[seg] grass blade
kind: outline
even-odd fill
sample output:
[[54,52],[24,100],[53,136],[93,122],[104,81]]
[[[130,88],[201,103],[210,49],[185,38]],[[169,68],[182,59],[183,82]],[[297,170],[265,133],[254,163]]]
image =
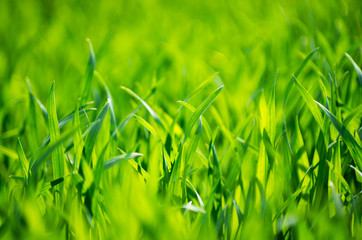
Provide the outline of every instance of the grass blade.
[[102,125],[104,119],[108,111],[110,103],[109,99],[107,99],[107,102],[101,110],[96,119],[91,125],[90,127],[91,129],[88,134],[84,144],[85,148],[85,152],[86,160],[89,165],[91,157],[91,156],[94,146],[96,138],[99,132]]
[[28,179],[28,173],[29,169],[28,169],[29,164],[25,154],[21,143],[20,138],[18,138],[18,147],[17,145],[18,156],[21,166],[23,170],[24,176],[27,185]]
[[357,73],[358,78],[359,82],[359,85],[362,86],[362,72],[360,68],[355,62],[352,58],[348,53],[345,53],[346,56],[350,61],[353,65]]
[[326,114],[339,133],[341,135],[349,150],[351,155],[355,162],[359,170],[361,170],[362,168],[362,157],[361,148],[351,134],[343,124],[339,122],[333,114],[329,112],[329,110],[319,103],[320,102],[315,101],[319,106]]
[[141,98],[135,93],[131,90],[123,86],[120,88],[126,91],[126,92],[141,102],[147,110],[151,115],[157,124],[159,124],[164,130],[164,126],[159,117],[153,109]]
[[197,121],[200,117],[212,103],[223,88],[224,86],[222,85],[206,98],[201,104],[195,111],[191,116],[187,124],[187,126],[185,132],[184,142],[185,142],[189,135],[193,127],[196,123]]
[[323,119],[320,111],[315,103],[313,98],[309,93],[301,84],[294,75],[293,78],[294,82],[298,89],[300,93],[308,108],[311,112],[313,114],[314,118],[322,130],[323,128]]
[[[60,137],[60,133],[59,126],[56,109],[55,96],[55,87],[53,82],[50,93],[48,104],[48,125],[50,137],[50,143],[54,143],[58,141]],[[64,175],[64,164],[65,166],[64,151],[63,145],[61,142],[54,150],[52,153],[53,176],[54,179],[58,179]],[[63,184],[59,184],[56,188],[59,192],[56,196],[57,207],[59,206],[61,201]]]
[[129,154],[125,154],[114,157],[111,159],[105,162],[104,163],[104,170],[108,169],[120,163],[121,162],[131,159],[132,159],[143,156],[141,153],[127,153]]
[[87,102],[87,100],[91,90],[93,75],[96,63],[96,60],[93,49],[90,39],[87,39],[89,45],[90,53],[88,62],[86,70],[86,74],[84,79],[83,82],[83,86],[80,99],[81,105]]

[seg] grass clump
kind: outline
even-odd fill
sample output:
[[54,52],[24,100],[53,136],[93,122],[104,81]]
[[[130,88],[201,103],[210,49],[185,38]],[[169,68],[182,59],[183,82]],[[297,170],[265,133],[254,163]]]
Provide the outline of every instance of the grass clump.
[[83,2],[3,1],[0,5],[0,238],[9,239],[245,239],[358,239],[362,232],[361,188],[362,184],[361,115],[361,4],[358,0],[342,1],[302,1],[295,3],[280,1],[178,1],[110,2],[90,3]]

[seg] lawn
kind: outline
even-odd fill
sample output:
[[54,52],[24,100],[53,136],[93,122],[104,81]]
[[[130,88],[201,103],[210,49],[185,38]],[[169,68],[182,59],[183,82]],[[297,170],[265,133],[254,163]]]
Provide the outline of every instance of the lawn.
[[358,0],[278,0],[210,1],[196,0],[92,1],[2,0],[0,4],[0,239],[362,239],[362,2]]

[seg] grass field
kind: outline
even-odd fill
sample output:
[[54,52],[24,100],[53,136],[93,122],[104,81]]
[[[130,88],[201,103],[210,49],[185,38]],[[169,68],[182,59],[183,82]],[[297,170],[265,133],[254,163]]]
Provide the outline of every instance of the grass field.
[[294,239],[362,239],[362,70],[362,1],[356,0],[196,1],[187,0],[107,1],[20,1],[2,0],[0,4],[0,239]]

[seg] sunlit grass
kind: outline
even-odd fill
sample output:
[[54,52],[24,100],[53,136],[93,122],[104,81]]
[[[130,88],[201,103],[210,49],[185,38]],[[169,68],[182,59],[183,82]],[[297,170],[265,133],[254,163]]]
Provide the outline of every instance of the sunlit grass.
[[225,1],[132,1],[89,3],[54,1],[1,1],[0,9],[0,238],[9,239],[237,239],[342,239],[359,238],[362,233],[361,187],[362,183],[362,121],[361,88],[362,84],[361,27],[362,6],[359,1],[344,1]]

